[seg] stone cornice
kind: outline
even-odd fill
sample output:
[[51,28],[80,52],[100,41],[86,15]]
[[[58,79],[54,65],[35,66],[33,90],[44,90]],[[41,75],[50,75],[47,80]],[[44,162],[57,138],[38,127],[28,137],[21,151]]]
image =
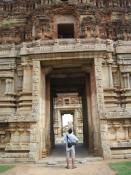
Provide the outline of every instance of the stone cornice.
[[34,42],[25,44],[23,48],[21,48],[20,54],[22,55],[47,53],[55,53],[76,52],[93,51],[93,52],[106,51],[113,52],[113,43],[109,42],[109,40],[105,40],[97,39],[93,40],[77,39],[78,40],[72,39],[58,39],[54,40],[50,40],[46,41],[42,40]]
[[113,41],[109,40],[104,40],[97,38],[99,39],[89,39],[91,40],[83,39],[65,39],[47,40],[43,40],[33,41],[29,43],[23,43],[20,45],[14,46],[16,45],[0,45],[0,58],[9,57],[7,58],[34,54],[49,53],[54,53],[73,52],[82,52],[87,51],[87,52],[91,51],[96,52],[104,51],[109,52],[113,52],[114,50],[113,45]]
[[111,40],[104,40],[97,38],[95,39],[88,39],[90,40],[84,39],[65,39],[45,40],[39,40],[26,43],[23,43],[19,45],[0,45],[0,58],[12,58],[21,56],[32,55],[53,53],[67,53],[73,52],[71,53],[78,52],[98,52],[96,53],[103,52],[111,53],[115,52],[118,54],[123,54],[121,53],[127,54],[131,54],[131,41],[118,41],[114,42]]

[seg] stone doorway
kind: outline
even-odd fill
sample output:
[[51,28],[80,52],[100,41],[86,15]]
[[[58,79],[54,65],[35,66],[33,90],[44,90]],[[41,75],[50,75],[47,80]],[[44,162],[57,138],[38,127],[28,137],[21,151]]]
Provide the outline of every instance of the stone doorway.
[[[48,65],[41,66],[41,97],[42,95],[41,102],[41,122],[43,119],[44,126],[41,133],[41,138],[42,142],[41,146],[44,157],[50,154],[55,147],[55,138],[54,121],[59,119],[54,117],[58,115],[61,120],[62,112],[72,111],[73,115],[80,113],[82,114],[82,118],[81,122],[83,126],[83,144],[88,150],[89,153],[97,155],[101,155],[101,145],[99,125],[99,120],[97,111],[97,107],[96,102],[97,104],[95,73],[95,68],[92,61],[84,66],[77,65],[73,66],[67,62],[64,64],[57,64],[52,67]],[[72,94],[76,96],[81,99],[81,103],[82,107],[81,109],[77,107],[72,104],[67,97]],[[65,96],[63,99],[63,103],[66,104],[65,107],[59,106],[55,104],[55,100],[61,95]],[[61,104],[61,99],[58,100],[59,105]],[[67,107],[69,105],[69,110]]]
[[[53,132],[51,132],[51,145],[52,149],[57,149],[57,145],[58,147],[62,143],[63,131],[63,129],[65,133],[69,129],[67,128],[72,127],[75,134],[79,139],[81,144],[83,144],[84,148],[88,149],[89,138],[88,125],[87,102],[85,98],[86,90],[85,76],[79,76],[77,77],[74,73],[73,77],[52,78],[50,79],[51,97],[52,104],[51,105],[52,112],[51,121],[51,126],[53,130]],[[72,115],[72,123],[68,123],[68,126],[62,127],[62,121],[64,117],[64,115]]]

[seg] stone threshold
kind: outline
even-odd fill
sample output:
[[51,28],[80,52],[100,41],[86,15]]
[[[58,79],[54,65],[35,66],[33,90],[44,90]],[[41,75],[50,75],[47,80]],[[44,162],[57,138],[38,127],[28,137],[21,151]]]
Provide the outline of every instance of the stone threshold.
[[[65,158],[61,157],[63,158],[57,158],[53,157],[55,158],[51,157],[53,158],[45,158],[36,162],[36,164],[42,165],[45,166],[54,166],[65,165],[66,163],[66,158],[64,157]],[[104,159],[101,157],[87,157],[83,158],[76,158],[76,164],[85,164],[91,162],[101,161]]]

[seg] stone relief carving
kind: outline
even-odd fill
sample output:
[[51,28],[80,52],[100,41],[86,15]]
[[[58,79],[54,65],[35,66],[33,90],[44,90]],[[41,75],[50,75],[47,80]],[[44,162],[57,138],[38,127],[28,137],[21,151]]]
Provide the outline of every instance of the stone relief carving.
[[2,98],[5,94],[5,90],[6,84],[5,79],[0,79],[0,95]]
[[5,94],[15,93],[14,92],[14,83],[12,79],[6,79],[6,83]]
[[8,131],[9,131],[11,136],[10,139],[9,143],[7,145],[6,143],[6,147],[5,150],[7,151],[11,151],[15,150],[20,151],[29,151],[30,135],[30,124],[26,123],[10,123],[9,126]]
[[39,88],[40,84],[40,62],[38,61],[33,61],[33,92],[32,97],[33,95],[32,103],[32,107],[33,117],[35,118],[39,117],[40,102],[39,101],[39,94],[40,86]]
[[10,134],[8,130],[8,124],[6,123],[1,123],[0,126],[0,151],[4,151],[7,143],[9,143],[10,139]]
[[123,120],[123,119],[119,120],[112,120],[108,121],[108,138],[110,142],[110,146],[113,147],[128,147],[130,146],[131,148],[131,120],[127,119]]

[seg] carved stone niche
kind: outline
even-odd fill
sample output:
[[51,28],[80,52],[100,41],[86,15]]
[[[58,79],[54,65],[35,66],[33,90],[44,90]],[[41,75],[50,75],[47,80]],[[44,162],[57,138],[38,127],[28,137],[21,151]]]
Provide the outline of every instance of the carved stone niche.
[[4,152],[3,151],[5,150],[6,144],[10,142],[10,132],[8,130],[8,124],[6,123],[0,123],[0,151]]
[[11,138],[9,143],[6,146],[6,151],[17,151],[22,152],[20,151],[29,152],[30,135],[30,130],[29,132],[30,126],[30,124],[26,123],[10,123],[9,125],[9,129],[7,130],[9,130],[11,134]]
[[15,108],[15,104],[14,102],[15,100],[14,95],[15,97],[14,90],[14,80],[11,78],[0,78],[0,102],[1,114],[9,114],[13,112],[14,114]]
[[129,141],[131,141],[131,120],[127,119],[121,119],[123,120],[113,121],[108,122],[108,124],[109,138],[108,136],[111,146],[112,147],[128,147],[130,145],[131,147],[131,144],[129,144]]
[[6,82],[5,79],[0,79],[0,97],[6,96],[5,95]]
[[5,94],[13,94],[14,92],[14,83],[13,79],[6,79],[6,83]]

